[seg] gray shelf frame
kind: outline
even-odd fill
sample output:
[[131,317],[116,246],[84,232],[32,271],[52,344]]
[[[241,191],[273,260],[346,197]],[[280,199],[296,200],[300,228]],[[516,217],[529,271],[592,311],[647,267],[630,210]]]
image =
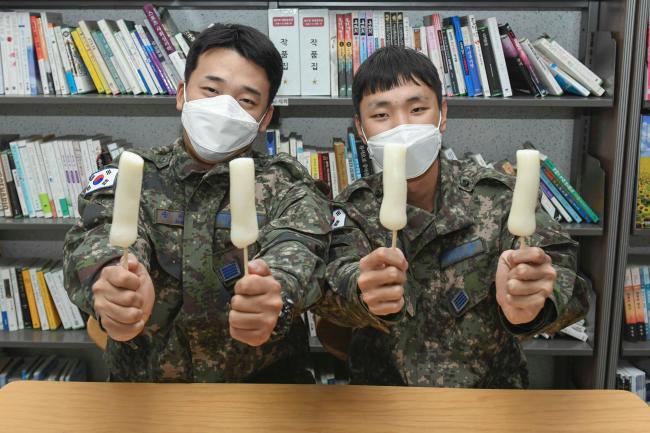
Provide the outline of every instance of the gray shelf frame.
[[28,348],[51,349],[79,349],[98,348],[88,335],[85,329],[77,330],[66,330],[60,329],[52,331],[45,331],[38,329],[24,329],[15,331],[0,331],[0,348]]
[[623,160],[624,166],[620,178],[625,180],[620,184],[620,215],[616,253],[616,274],[613,283],[613,290],[610,317],[610,338],[607,367],[606,388],[615,388],[616,370],[620,356],[632,356],[639,344],[622,341],[623,301],[624,273],[630,258],[650,256],[650,247],[631,245],[631,242],[638,237],[632,237],[633,217],[635,206],[636,179],[638,158],[641,108],[645,105],[642,101],[647,43],[647,29],[650,10],[650,0],[639,0],[635,23],[631,28],[635,31],[633,57],[630,61],[632,68],[630,76],[629,93],[629,112],[626,139],[623,148],[625,152]]
[[[418,9],[426,10],[458,8],[481,10],[580,10],[582,15],[579,57],[598,73],[609,60],[602,55],[595,59],[592,31],[609,31],[617,41],[615,89],[613,95],[602,98],[563,97],[539,99],[519,96],[507,99],[489,98],[449,98],[449,105],[467,107],[510,108],[514,107],[529,108],[547,107],[574,108],[576,116],[572,160],[572,180],[580,191],[582,159],[585,154],[592,154],[600,160],[607,177],[606,204],[602,225],[593,227],[574,227],[569,230],[573,235],[581,237],[581,269],[586,271],[598,292],[596,340],[592,346],[570,341],[571,347],[551,347],[561,341],[528,343],[527,353],[557,356],[576,356],[590,364],[585,368],[593,373],[585,386],[599,388],[604,387],[607,365],[612,289],[615,271],[615,248],[619,227],[619,210],[627,111],[628,107],[630,66],[637,0],[531,1],[450,1],[444,2],[426,1],[323,1],[319,2],[255,1],[234,1],[162,0],[155,3],[169,8],[248,9],[262,9],[278,7],[314,7],[336,9]],[[21,105],[35,103],[49,106],[77,104],[116,106],[132,105],[147,106],[173,105],[173,97],[156,97],[83,95],[71,97],[12,97],[0,98],[0,103]],[[42,0],[0,1],[0,8],[45,9],[88,8],[92,9],[141,8],[143,1],[129,0],[48,1]],[[0,220],[0,231],[26,234],[60,232],[70,226],[72,222],[56,222],[10,223]],[[347,108],[351,106],[349,98],[324,98],[296,97],[287,99],[290,106],[337,107]]]
[[623,357],[650,357],[650,341],[631,342],[623,341],[621,353]]

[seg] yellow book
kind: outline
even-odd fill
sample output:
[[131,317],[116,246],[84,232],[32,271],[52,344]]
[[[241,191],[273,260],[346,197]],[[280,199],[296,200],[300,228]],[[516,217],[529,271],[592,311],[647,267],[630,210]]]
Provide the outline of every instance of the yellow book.
[[310,157],[311,161],[311,172],[312,176],[315,180],[319,180],[320,178],[319,161],[318,153],[317,152],[313,152]]
[[84,45],[77,29],[70,32],[74,42],[90,75],[98,93],[105,93],[101,80],[95,68],[87,50]]
[[97,75],[101,81],[103,92],[109,95],[112,95],[108,82],[102,72],[98,62],[95,58],[93,53],[87,40],[86,39],[87,36],[78,28],[75,30],[90,60]]
[[43,267],[37,270],[38,282],[40,287],[42,298],[44,303],[50,330],[54,330],[58,328],[61,324],[60,316],[54,305],[54,303],[48,288],[45,280]]
[[32,320],[32,326],[34,329],[38,329],[41,327],[33,289],[33,287],[30,276],[28,268],[23,268],[21,271],[25,288],[26,295],[28,303],[30,315]]

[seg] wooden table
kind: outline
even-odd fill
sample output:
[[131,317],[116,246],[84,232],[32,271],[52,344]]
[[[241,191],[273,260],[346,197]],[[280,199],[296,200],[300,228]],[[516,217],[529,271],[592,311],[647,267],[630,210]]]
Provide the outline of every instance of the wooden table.
[[532,432],[555,433],[562,432],[650,433],[650,408],[634,394],[618,391],[550,391],[478,390],[302,385],[178,384],[61,383],[53,382],[15,382],[0,390],[0,431],[5,432],[183,432],[349,432],[360,433],[436,431],[441,432]]

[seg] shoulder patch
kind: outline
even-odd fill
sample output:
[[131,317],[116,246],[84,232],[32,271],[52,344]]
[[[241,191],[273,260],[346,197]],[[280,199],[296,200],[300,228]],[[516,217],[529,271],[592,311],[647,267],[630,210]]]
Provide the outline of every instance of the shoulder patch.
[[333,213],[332,228],[334,229],[343,227],[345,224],[346,216],[345,212],[341,209],[336,209]]
[[117,177],[118,169],[113,167],[109,167],[101,170],[93,174],[89,178],[89,183],[83,191],[84,196],[99,190],[109,188],[113,186]]

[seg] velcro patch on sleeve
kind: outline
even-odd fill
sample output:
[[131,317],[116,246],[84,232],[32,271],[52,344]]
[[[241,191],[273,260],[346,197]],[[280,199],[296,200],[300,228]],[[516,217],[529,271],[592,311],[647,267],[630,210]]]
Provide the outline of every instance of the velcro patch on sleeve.
[[118,171],[118,169],[113,167],[109,167],[101,170],[93,174],[89,178],[89,183],[83,191],[83,195],[87,195],[99,190],[112,187],[115,183]]

